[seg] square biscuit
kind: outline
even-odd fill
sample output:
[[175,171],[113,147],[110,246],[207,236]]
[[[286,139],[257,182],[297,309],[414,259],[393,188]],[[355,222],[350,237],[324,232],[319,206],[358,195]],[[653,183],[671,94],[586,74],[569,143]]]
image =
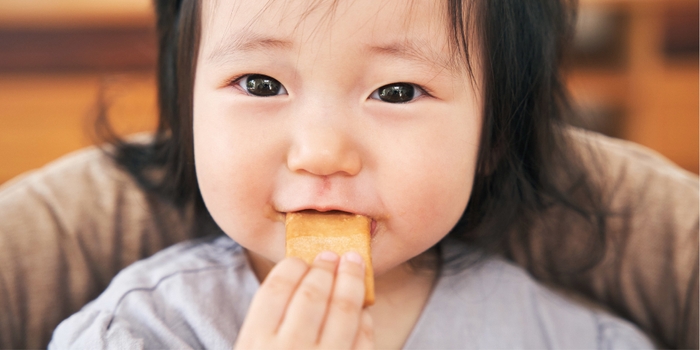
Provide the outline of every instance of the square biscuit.
[[351,251],[357,252],[363,259],[366,265],[365,274],[365,306],[372,305],[374,301],[374,281],[371,260],[370,241],[371,219],[365,216],[336,211],[326,212],[304,211],[286,214],[286,257],[299,257],[310,265],[319,253],[325,251],[331,251],[341,256],[345,253]]

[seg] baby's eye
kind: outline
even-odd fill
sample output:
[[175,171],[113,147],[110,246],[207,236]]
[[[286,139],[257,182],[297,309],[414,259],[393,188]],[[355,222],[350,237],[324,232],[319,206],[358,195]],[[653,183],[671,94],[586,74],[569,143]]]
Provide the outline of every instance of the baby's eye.
[[266,97],[287,94],[287,91],[281,83],[275,79],[268,76],[257,74],[252,74],[250,75],[246,75],[239,79],[238,84],[243,90],[255,96]]
[[374,91],[370,97],[376,99],[391,103],[404,103],[409,102],[420,96],[424,93],[422,89],[414,84],[404,83],[393,83],[381,87]]

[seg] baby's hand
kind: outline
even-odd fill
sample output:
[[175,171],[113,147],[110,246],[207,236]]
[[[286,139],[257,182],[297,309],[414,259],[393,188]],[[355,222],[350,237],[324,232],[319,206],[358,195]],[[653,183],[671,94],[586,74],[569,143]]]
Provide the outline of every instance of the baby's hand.
[[317,256],[311,267],[298,258],[287,258],[278,263],[267,276],[254,298],[238,337],[235,349],[366,349],[373,348],[373,331],[371,318],[367,310],[362,308],[365,293],[364,282],[364,265],[360,256],[356,253],[348,253],[339,258],[335,253],[323,252]]

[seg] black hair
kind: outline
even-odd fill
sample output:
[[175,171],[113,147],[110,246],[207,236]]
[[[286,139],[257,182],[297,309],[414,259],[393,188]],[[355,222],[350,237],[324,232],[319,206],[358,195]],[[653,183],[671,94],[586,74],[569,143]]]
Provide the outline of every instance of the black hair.
[[[567,135],[566,117],[571,113],[560,69],[567,42],[571,40],[576,4],[576,0],[446,0],[455,52],[472,69],[469,38],[476,38],[479,52],[484,102],[484,120],[473,191],[465,212],[448,236],[482,252],[500,251],[507,255],[512,253],[505,242],[528,242],[533,219],[555,206],[574,213],[590,226],[590,238],[583,268],[591,266],[603,256],[605,237],[605,214],[597,190],[586,174]],[[158,99],[160,118],[154,139],[148,144],[128,143],[110,135],[114,149],[113,156],[119,164],[127,169],[145,190],[156,193],[178,206],[194,205],[199,221],[211,221],[200,194],[194,168],[192,129],[193,82],[200,35],[200,5],[198,0],[155,0],[159,46],[158,65]],[[561,232],[550,232],[550,249],[544,254],[568,254],[559,247],[565,246],[566,235]]]
[[[600,190],[590,178],[580,157],[581,147],[575,149],[567,121],[575,118],[561,72],[568,45],[572,41],[577,5],[577,0],[537,0],[529,1],[507,0],[448,0],[453,37],[461,55],[469,62],[468,39],[476,37],[481,55],[482,79],[484,97],[483,124],[477,171],[469,203],[462,217],[448,236],[478,248],[478,253],[499,250],[509,256],[514,243],[526,245],[535,240],[531,235],[534,221],[546,217],[551,208],[562,208],[579,217],[578,222],[588,226],[586,242],[567,242],[568,236],[565,232],[555,232],[553,226],[545,240],[546,248],[538,259],[526,259],[560,263],[548,265],[565,274],[585,271],[601,260],[605,249],[605,220],[608,214],[600,197]],[[595,157],[589,154],[589,167],[596,168]],[[464,256],[456,256],[455,260],[463,260]]]

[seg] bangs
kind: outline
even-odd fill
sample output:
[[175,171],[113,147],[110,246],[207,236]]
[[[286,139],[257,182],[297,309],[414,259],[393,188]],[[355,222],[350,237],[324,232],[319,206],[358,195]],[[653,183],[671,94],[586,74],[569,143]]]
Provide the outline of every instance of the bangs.
[[[426,0],[443,2],[442,10],[437,20],[445,25],[445,32],[449,38],[448,43],[450,52],[449,61],[445,62],[445,67],[454,70],[466,69],[474,84],[476,73],[481,64],[474,60],[475,54],[483,50],[476,44],[481,42],[478,29],[479,25],[476,20],[479,16],[477,12],[480,8],[478,0]],[[292,0],[260,0],[266,3],[253,15],[248,19],[244,29],[248,29],[265,16],[270,16],[271,12],[283,13],[291,9],[297,10],[295,6],[305,6],[295,20],[296,24],[293,31],[298,31],[307,18],[312,15],[319,15],[320,19],[314,28],[310,28],[311,35],[324,33],[335,21],[343,4],[354,0],[313,0],[301,5]],[[184,3],[196,2],[201,10],[197,22],[200,31],[212,25],[210,14],[220,11],[221,0],[180,0]],[[386,2],[384,6],[406,6],[408,10],[405,26],[410,27],[413,14],[418,12],[416,4],[423,0],[399,0],[392,4]],[[233,18],[239,5],[235,5],[230,11],[229,17]],[[371,18],[365,23],[371,23]],[[203,36],[201,40],[207,40]]]

